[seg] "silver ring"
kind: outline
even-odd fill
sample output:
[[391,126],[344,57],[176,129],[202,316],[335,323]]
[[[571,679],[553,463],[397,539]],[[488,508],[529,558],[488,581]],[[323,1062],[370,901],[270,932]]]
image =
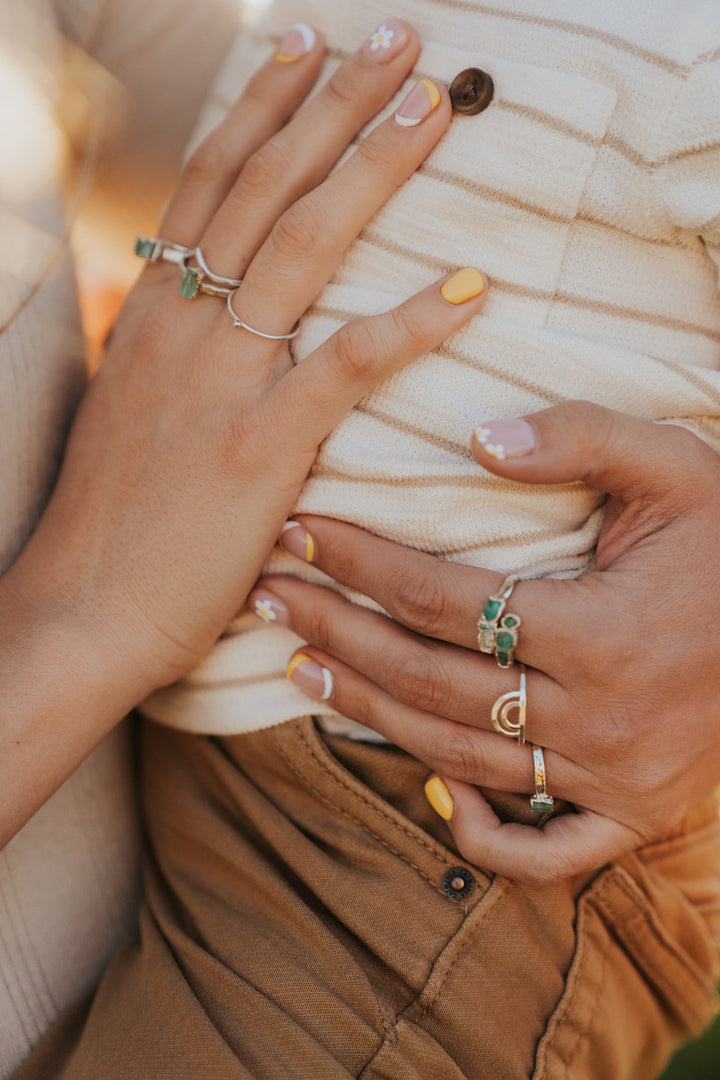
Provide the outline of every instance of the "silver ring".
[[179,291],[184,298],[193,300],[201,293],[222,298],[228,298],[234,290],[230,287],[217,284],[210,280],[206,280],[206,276],[200,268],[195,266],[184,266],[184,272]]
[[142,235],[137,235],[135,245],[135,255],[146,259],[150,262],[156,262],[162,260],[176,265],[183,266],[188,258],[192,256],[194,249],[186,247],[177,243],[158,237],[149,237]]
[[202,253],[200,247],[196,247],[194,252],[196,260],[204,274],[208,278],[214,283],[231,287],[235,289],[239,287],[243,279],[238,279],[226,277],[216,274],[210,270]]
[[540,746],[532,745],[533,757],[535,794],[530,799],[530,807],[532,812],[542,814],[552,811],[554,804],[554,798],[547,793],[546,782],[546,771],[543,750]]
[[236,328],[244,329],[253,334],[262,338],[270,340],[290,340],[296,337],[299,332],[299,323],[291,333],[282,335],[274,335],[263,332],[254,328],[239,318],[234,309],[232,303],[233,298],[238,290],[234,289],[227,298],[227,306],[233,320],[233,326]]

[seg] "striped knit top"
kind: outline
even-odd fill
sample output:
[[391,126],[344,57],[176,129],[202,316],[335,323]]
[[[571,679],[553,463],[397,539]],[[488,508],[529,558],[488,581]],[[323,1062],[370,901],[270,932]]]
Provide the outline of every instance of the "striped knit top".
[[[444,273],[468,264],[482,267],[491,281],[484,313],[437,349],[392,378],[363,400],[325,442],[296,510],[341,518],[409,546],[450,559],[529,577],[577,575],[590,565],[602,515],[602,496],[578,484],[548,487],[512,483],[483,472],[468,452],[471,432],[482,421],[523,415],[568,398],[584,398],[652,421],[681,423],[720,450],[720,4],[715,0],[492,0],[397,0],[392,13],[414,23],[424,44],[412,80],[422,74],[449,82],[466,67],[480,67],[492,75],[496,93],[490,106],[476,117],[456,116],[431,156],[363,231],[303,322],[295,355],[301,359],[349,319],[386,310]],[[143,706],[149,717],[188,730],[222,733],[256,729],[308,713],[307,699],[284,678],[285,664],[300,640],[288,630],[265,625],[248,612],[241,612],[206,660],[177,685],[154,694]],[[297,18],[321,28],[329,44],[328,72],[387,16],[387,0],[278,0],[255,35],[241,37],[221,73],[201,126],[202,135],[220,118],[251,72]],[[319,572],[279,550],[271,556],[270,569],[324,581]],[[382,116],[389,115],[409,87],[408,81]]]

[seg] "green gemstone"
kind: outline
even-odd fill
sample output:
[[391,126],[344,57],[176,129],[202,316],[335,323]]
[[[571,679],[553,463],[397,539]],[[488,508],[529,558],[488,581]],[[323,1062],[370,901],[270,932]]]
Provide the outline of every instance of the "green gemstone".
[[510,654],[502,651],[496,651],[496,657],[498,665],[503,668],[507,668],[511,665],[511,661]]
[[186,268],[184,274],[179,290],[181,295],[188,299],[192,299],[197,295],[200,282],[200,271],[193,268]]
[[502,601],[490,597],[486,603],[482,614],[484,619],[489,620],[495,620],[501,609]]
[[507,631],[499,631],[496,636],[496,646],[499,652],[508,653],[514,648],[515,643],[513,635]]
[[142,258],[151,259],[155,251],[156,245],[156,241],[150,238],[142,236],[138,236],[135,245],[135,255]]
[[518,625],[518,618],[511,615],[509,615],[504,617],[502,621],[502,625],[507,628],[512,628]]
[[533,813],[543,814],[552,811],[554,804],[554,800],[552,796],[546,795],[537,795],[530,798],[530,806]]

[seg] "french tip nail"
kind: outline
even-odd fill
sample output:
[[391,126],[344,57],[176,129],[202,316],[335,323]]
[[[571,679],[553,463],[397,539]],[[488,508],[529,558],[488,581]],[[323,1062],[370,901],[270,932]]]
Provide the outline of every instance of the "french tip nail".
[[280,544],[292,554],[308,563],[312,563],[316,555],[316,546],[313,537],[297,522],[290,520],[283,525],[279,539]]
[[274,57],[276,61],[283,63],[291,63],[300,59],[312,50],[316,42],[316,35],[314,30],[305,23],[297,23],[288,31],[282,40]]
[[445,821],[451,821],[454,813],[454,803],[451,795],[447,787],[440,777],[434,776],[427,781],[424,787],[425,794],[430,804],[437,814]]
[[402,127],[414,127],[418,125],[431,114],[441,101],[441,95],[439,89],[430,78],[422,78],[414,85],[403,100],[394,115],[395,123]]
[[333,689],[333,678],[332,673],[305,653],[300,652],[291,658],[286,670],[286,678],[308,695],[319,701],[326,701],[330,699]]

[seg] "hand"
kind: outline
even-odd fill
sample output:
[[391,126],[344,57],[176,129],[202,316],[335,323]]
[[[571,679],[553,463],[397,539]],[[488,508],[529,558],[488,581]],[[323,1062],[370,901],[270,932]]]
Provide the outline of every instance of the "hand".
[[[446,301],[436,283],[388,314],[350,323],[294,368],[287,344],[234,329],[223,300],[203,296],[192,303],[180,296],[177,268],[162,262],[148,265],[124,307],[102,365],[79,410],[55,493],[34,535],[0,589],[0,645],[10,667],[2,682],[7,717],[2,736],[11,753],[3,766],[25,784],[36,739],[56,780],[76,764],[108,726],[152,690],[179,677],[207,651],[245,599],[313,461],[319,444],[353,404],[380,380],[429,350],[481,310],[481,275],[473,296]],[[390,49],[376,53],[364,47],[343,63],[319,94],[294,114],[316,80],[324,51],[318,39],[294,62],[268,61],[228,116],[190,160],[160,233],[187,246],[199,245],[214,272],[244,279],[233,305],[247,323],[270,334],[285,335],[317,296],[358,231],[426,157],[449,123],[452,108],[444,88],[415,92],[415,124],[381,123],[334,175],[326,174],[360,130],[400,87],[420,52],[416,33],[399,23]],[[71,643],[60,675],[47,661],[63,639]],[[313,36],[295,33],[294,46],[307,45]]]
[[[495,699],[518,684],[518,667],[505,671],[476,651],[476,621],[485,601],[502,582],[497,573],[445,562],[372,536],[352,526],[320,518],[299,518],[314,538],[318,568],[379,602],[396,622],[348,603],[331,591],[281,576],[259,582],[260,596],[272,593],[287,610],[286,620],[312,646],[304,651],[316,662],[295,668],[294,679],[310,693],[320,665],[332,673],[332,703],[341,714],[365,723],[428,764],[445,782],[454,805],[450,827],[465,859],[519,880],[542,883],[594,868],[671,830],[720,781],[720,621],[720,459],[698,439],[679,427],[655,425],[579,401],[549,409],[517,422],[492,425],[491,437],[473,440],[473,455],[488,471],[526,483],[583,483],[610,494],[593,571],[571,581],[549,580],[519,582],[512,595],[512,610],[523,617],[516,658],[529,666],[527,739],[545,747],[549,793],[573,803],[577,810],[547,821],[542,830],[498,820],[476,786],[529,794],[534,790],[531,749],[491,731],[490,710]],[[505,460],[492,456],[485,447],[505,443]]]

